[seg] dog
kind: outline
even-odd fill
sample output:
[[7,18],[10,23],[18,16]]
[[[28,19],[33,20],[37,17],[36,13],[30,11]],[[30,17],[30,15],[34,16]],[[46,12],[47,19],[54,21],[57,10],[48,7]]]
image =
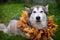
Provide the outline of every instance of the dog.
[[[26,12],[27,10],[28,16],[28,23],[29,25],[34,27],[38,29],[38,30],[42,29],[47,28],[48,20],[48,5],[44,6],[36,5],[37,6],[29,7],[25,7]],[[22,35],[24,37],[29,38],[25,36],[23,32],[20,31],[17,27],[16,23],[18,19],[14,19],[10,21],[7,27],[1,26],[0,28],[1,30],[1,27],[4,27],[3,30],[0,31],[4,31],[2,32],[9,34]],[[54,40],[51,38],[50,36],[50,40]]]

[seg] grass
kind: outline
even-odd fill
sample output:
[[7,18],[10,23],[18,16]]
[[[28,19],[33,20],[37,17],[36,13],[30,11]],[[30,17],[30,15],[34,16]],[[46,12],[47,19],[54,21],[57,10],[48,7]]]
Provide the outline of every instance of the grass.
[[[14,18],[19,17],[21,16],[22,12],[23,9],[24,11],[24,6],[25,4],[31,6],[34,4],[26,3],[28,4],[24,3],[15,4],[11,3],[13,4],[0,4],[0,22],[6,24],[8,24],[9,21]],[[55,33],[54,38],[53,36],[54,40],[60,40],[60,13],[58,9],[57,8],[57,4],[48,4],[50,5],[49,8],[49,15],[53,15],[54,16],[53,19],[55,23],[59,25],[58,29]],[[2,33],[4,32],[0,32],[0,40],[25,40],[27,39],[21,36],[16,35],[15,37],[14,35],[10,36],[9,35]]]
[[2,32],[0,32],[0,40],[27,40],[27,39],[21,36],[17,35],[13,35],[9,36],[10,35],[5,34]]
[[[24,10],[24,6],[25,4],[21,3],[20,4],[2,4],[2,5],[0,5],[0,15],[1,17],[0,17],[0,22],[2,22],[2,23],[8,23],[12,19],[17,17],[20,17],[22,13],[22,10]],[[30,5],[31,6],[31,4],[28,3],[28,4],[25,5]],[[33,4],[32,5],[33,5]]]

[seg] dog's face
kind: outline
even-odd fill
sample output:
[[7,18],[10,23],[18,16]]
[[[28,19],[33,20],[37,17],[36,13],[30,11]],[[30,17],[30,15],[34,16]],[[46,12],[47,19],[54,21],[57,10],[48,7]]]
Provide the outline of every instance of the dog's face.
[[[29,18],[30,19],[28,19],[33,26],[36,26],[36,28],[41,29],[47,25],[47,18],[48,6],[38,6],[40,5],[29,8],[25,7],[26,11],[28,12]],[[46,25],[43,25],[44,24]],[[40,26],[41,26],[41,27],[40,28]]]

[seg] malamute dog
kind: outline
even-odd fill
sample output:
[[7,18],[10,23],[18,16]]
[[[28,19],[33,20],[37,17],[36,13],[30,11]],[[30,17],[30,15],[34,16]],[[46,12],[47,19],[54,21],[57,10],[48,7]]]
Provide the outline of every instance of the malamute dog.
[[[48,5],[44,6],[37,5],[32,7],[25,7],[25,10],[28,12],[28,15],[29,17],[28,17],[28,23],[30,26],[34,26],[35,28],[37,28],[37,29],[43,29],[47,27],[47,23],[49,22],[47,21],[48,15],[47,14],[48,14]],[[3,32],[8,34],[22,35],[23,37],[27,37],[24,35],[23,32],[20,31],[17,27],[16,22],[18,21],[15,19],[14,20],[11,20],[6,28],[5,26],[3,26],[0,24],[0,30],[3,31]],[[50,40],[54,40],[51,37]],[[3,28],[2,28],[3,27]]]

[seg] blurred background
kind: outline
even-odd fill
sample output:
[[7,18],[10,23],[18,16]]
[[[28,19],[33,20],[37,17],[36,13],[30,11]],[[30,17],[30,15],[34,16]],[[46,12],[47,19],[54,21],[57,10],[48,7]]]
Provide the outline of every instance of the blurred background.
[[[14,19],[12,18],[20,17],[22,13],[22,12],[24,9],[24,5],[30,6],[30,7],[35,5],[39,5],[37,4],[42,5],[47,5],[48,3],[49,7],[49,13],[48,11],[49,15],[48,13],[49,17],[51,15],[53,15],[53,19],[55,23],[59,25],[59,27],[54,36],[53,35],[54,40],[60,40],[60,0],[0,0],[0,23],[8,24],[10,20]],[[2,33],[4,32],[0,32],[0,40],[25,40],[27,39],[21,36],[15,35],[17,36],[11,35],[13,36],[7,36],[9,35]]]

